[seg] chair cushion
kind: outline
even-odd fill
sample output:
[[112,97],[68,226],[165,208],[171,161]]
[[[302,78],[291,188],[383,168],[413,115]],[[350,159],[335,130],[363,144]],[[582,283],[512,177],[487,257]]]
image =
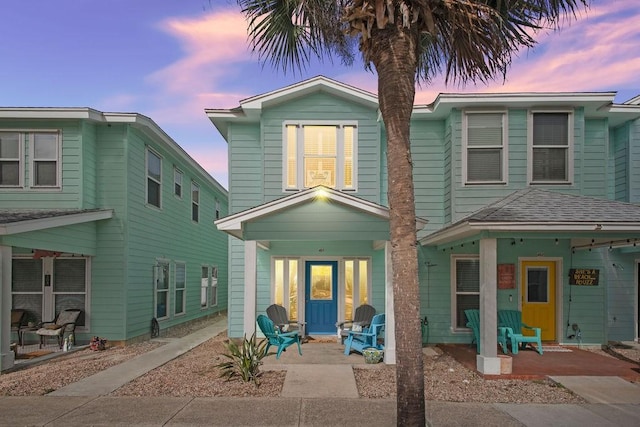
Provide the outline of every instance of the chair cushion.
[[67,323],[74,323],[76,322],[79,315],[79,312],[75,311],[62,311],[58,316],[56,323],[59,325],[63,325]]
[[45,327],[38,329],[35,334],[41,335],[54,336],[59,335],[60,330],[61,332],[61,326],[56,329],[49,329],[46,327]]

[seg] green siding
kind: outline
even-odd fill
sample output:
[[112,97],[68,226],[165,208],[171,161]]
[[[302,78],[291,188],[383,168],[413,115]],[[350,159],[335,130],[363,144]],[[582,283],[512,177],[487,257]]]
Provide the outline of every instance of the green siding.
[[260,133],[260,127],[255,124],[234,124],[230,127],[231,141],[229,145],[229,163],[230,213],[236,213],[263,203],[262,181],[263,177],[263,172]]

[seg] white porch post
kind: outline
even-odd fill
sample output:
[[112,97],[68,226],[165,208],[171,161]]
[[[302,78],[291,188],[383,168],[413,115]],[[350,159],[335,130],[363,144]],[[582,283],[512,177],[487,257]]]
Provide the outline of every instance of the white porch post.
[[256,330],[256,302],[257,280],[257,241],[244,241],[245,248],[244,255],[244,332],[247,336],[251,336]]
[[2,370],[10,368],[14,365],[14,353],[10,350],[11,336],[11,303],[12,247],[0,245],[0,366]]
[[385,339],[384,360],[385,364],[396,364],[396,351],[395,330],[394,309],[393,286],[393,277],[391,251],[392,250],[390,241],[385,242]]
[[500,360],[497,355],[497,244],[497,239],[480,239],[480,242],[480,315],[480,342],[481,350],[479,355],[477,355],[477,368],[480,373],[492,375],[495,374],[500,374]]

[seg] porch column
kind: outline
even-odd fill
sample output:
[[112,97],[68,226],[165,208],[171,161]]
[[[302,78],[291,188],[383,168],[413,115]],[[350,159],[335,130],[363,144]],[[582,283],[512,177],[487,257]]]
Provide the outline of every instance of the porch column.
[[393,277],[391,251],[392,250],[390,240],[385,243],[385,323],[384,344],[385,342],[384,361],[385,364],[396,364],[395,322],[394,311],[393,284]]
[[247,336],[251,336],[256,330],[256,302],[257,280],[257,241],[245,241],[244,244],[245,249],[244,254],[244,331]]
[[10,350],[11,336],[11,307],[12,303],[11,290],[12,262],[12,247],[0,245],[0,369],[4,370],[14,366],[14,353]]
[[477,368],[480,373],[492,375],[495,374],[500,374],[500,360],[497,355],[497,243],[497,239],[480,239],[480,289],[479,302],[480,308],[480,342],[481,350],[479,355],[477,355]]

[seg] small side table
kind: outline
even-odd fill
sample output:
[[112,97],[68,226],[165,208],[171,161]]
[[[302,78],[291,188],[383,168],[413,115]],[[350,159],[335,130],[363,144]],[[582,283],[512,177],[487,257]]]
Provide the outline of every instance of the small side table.
[[24,345],[24,334],[27,333],[33,333],[39,329],[38,327],[32,327],[26,326],[28,327],[24,327],[20,328],[19,333],[19,343],[22,348]]

